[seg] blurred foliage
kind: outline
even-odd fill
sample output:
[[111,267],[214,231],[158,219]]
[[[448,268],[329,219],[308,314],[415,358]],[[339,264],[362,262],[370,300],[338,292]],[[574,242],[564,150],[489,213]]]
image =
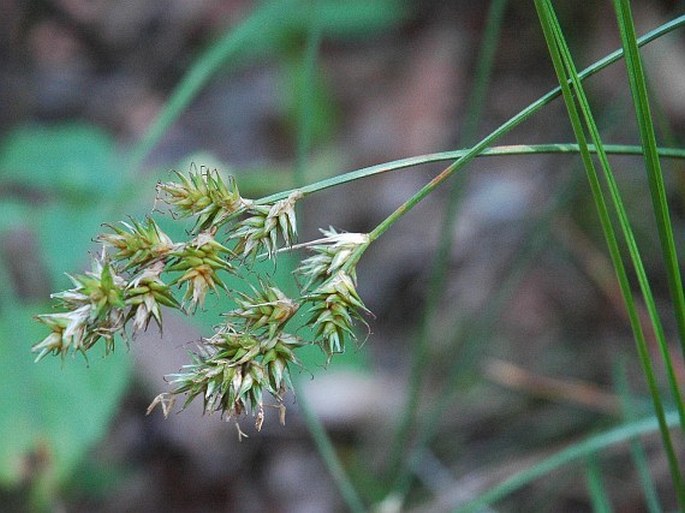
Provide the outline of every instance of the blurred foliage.
[[[86,267],[88,252],[93,250],[92,240],[112,213],[139,208],[149,182],[129,174],[134,170],[121,164],[115,143],[109,135],[87,123],[45,125],[29,124],[14,129],[0,143],[0,242],[14,232],[30,239],[34,254],[25,256],[1,251],[0,270],[0,368],[6,381],[0,399],[0,487],[29,487],[38,506],[47,506],[65,485],[70,484],[89,449],[104,435],[131,378],[131,361],[123,349],[103,360],[98,357],[89,362],[48,360],[35,364],[29,347],[46,335],[44,328],[32,320],[34,314],[47,311],[45,293],[65,288],[70,283],[64,273],[79,273]],[[311,21],[300,12],[301,5],[279,6],[273,1],[270,6],[282,14],[268,20],[272,30],[257,22],[255,32],[249,32],[223,72],[257,55],[262,50],[274,51],[284,61],[285,107],[289,118],[299,107],[304,75],[298,52]],[[383,0],[374,4],[358,0],[345,2],[325,1],[317,3],[317,21],[328,38],[353,38],[371,34],[398,21],[406,11],[398,0]],[[317,77],[314,122],[318,142],[330,136],[337,115],[321,77]],[[289,179],[281,170],[249,173],[245,180],[261,191],[271,193],[276,182],[290,187]],[[29,269],[37,263],[45,283],[26,297],[20,294],[14,269]],[[224,298],[212,298],[196,320],[205,328],[217,323],[227,306]],[[276,282],[291,283],[295,259],[288,256],[281,266],[267,270]],[[320,370],[326,357],[312,347],[300,354],[306,370]],[[365,367],[365,359],[361,351],[349,351],[335,364]],[[177,240],[185,237],[184,227],[165,218],[162,223]],[[155,145],[151,141],[143,153]],[[263,181],[270,184],[268,192]]]
[[[103,436],[125,390],[130,376],[130,360],[124,352],[119,352],[103,361],[46,361],[34,365],[30,345],[46,335],[45,330],[31,319],[33,315],[46,309],[44,302],[34,303],[35,297],[19,298],[7,270],[10,266],[21,267],[21,263],[7,261],[10,256],[4,251],[0,313],[0,371],[5,379],[0,399],[0,485],[11,486],[22,482],[31,484],[39,502],[49,501],[56,488],[69,479],[71,473],[92,445]],[[35,255],[25,255],[26,261],[36,260],[42,263],[50,291],[67,282],[64,272],[77,270],[85,259],[101,219],[98,214],[102,201],[120,187],[113,140],[94,127],[82,123],[49,127],[25,126],[9,134],[0,146],[0,188],[5,191],[0,198],[0,239],[17,230],[35,239]]]

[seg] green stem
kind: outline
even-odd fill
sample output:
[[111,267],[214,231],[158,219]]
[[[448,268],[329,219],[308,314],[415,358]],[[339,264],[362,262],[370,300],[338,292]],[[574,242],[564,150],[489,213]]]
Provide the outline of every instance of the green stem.
[[[428,290],[426,294],[426,303],[423,311],[416,341],[413,345],[412,364],[408,379],[406,404],[403,408],[393,442],[390,447],[390,455],[388,467],[389,480],[396,488],[398,479],[402,474],[401,465],[405,465],[410,453],[406,448],[410,437],[410,431],[418,410],[421,385],[428,362],[428,348],[431,335],[432,320],[443,295],[446,282],[445,278],[452,249],[454,227],[457,209],[464,186],[464,180],[455,180],[451,186],[440,230],[441,236],[428,282]],[[487,87],[490,78],[507,0],[492,0],[487,15],[487,20],[471,94],[466,103],[468,107],[464,122],[462,142],[470,145],[476,137],[478,122],[484,109]]]
[[[531,466],[516,473],[499,484],[486,491],[473,500],[456,508],[453,513],[474,513],[520,489],[536,479],[546,476],[558,468],[619,443],[623,443],[631,438],[651,433],[659,429],[659,423],[654,417],[634,422],[628,423],[600,434],[591,437],[579,443],[574,444]],[[677,412],[667,412],[666,417],[667,426],[675,426],[678,422]]]
[[[663,513],[655,486],[649,471],[649,466],[646,454],[639,437],[631,437],[629,442],[631,455],[644,493],[647,508],[650,513]],[[637,420],[636,416],[637,406],[633,400],[629,386],[624,359],[615,367],[614,378],[616,391],[619,397],[625,422],[633,422]]]
[[655,131],[651,113],[649,98],[645,76],[638,47],[635,43],[636,35],[629,2],[625,0],[613,0],[625,55],[625,60],[643,148],[645,164],[659,237],[666,266],[669,290],[673,301],[682,353],[685,355],[685,300],[671,221],[666,196],[664,181],[658,154],[656,150],[657,146]]
[[318,0],[311,0],[301,7],[309,18],[309,28],[303,55],[303,61],[304,71],[301,76],[302,86],[301,104],[299,109],[297,139],[297,161],[295,167],[294,180],[295,186],[302,186],[306,181],[306,170],[307,160],[312,144],[314,108],[316,92],[317,64],[317,58],[321,41],[322,31],[318,13]]
[[329,472],[349,509],[353,513],[365,513],[366,509],[354,486],[345,471],[337,455],[332,443],[323,426],[311,408],[297,380],[293,380],[293,383],[303,417],[310,433],[317,447],[318,452],[321,456]]
[[[291,189],[265,196],[255,201],[259,204],[270,204],[286,198],[294,192],[298,191],[306,196],[330,188],[361,179],[425,164],[460,159],[472,150],[464,149],[415,156],[366,167],[316,182],[300,188]],[[485,149],[475,157],[488,157],[545,154],[574,154],[580,151],[577,144],[569,143],[557,143],[555,144],[523,145],[515,145],[497,146]],[[607,145],[603,146],[608,154],[625,155],[643,155],[642,147],[635,145]],[[685,159],[685,148],[658,148],[658,152],[661,157],[679,159]],[[597,152],[593,145],[588,146],[592,153]]]
[[589,492],[593,507],[594,513],[612,513],[612,507],[608,496],[607,491],[602,479],[602,472],[595,453],[587,456],[586,475],[586,479],[588,486]]
[[[464,150],[457,155],[458,160],[441,173],[441,181],[463,167],[476,157],[486,152],[487,148],[498,139],[510,131],[561,94],[561,87],[556,87],[508,120],[470,149]],[[299,189],[305,195],[361,178],[382,172],[420,164],[426,162],[446,159],[441,157],[426,161],[426,156],[408,158],[395,162],[389,167],[385,165],[375,166],[328,179]],[[643,46],[676,29],[685,24],[685,14],[672,20],[643,35],[637,42],[639,46]],[[623,50],[617,50],[592,64],[579,73],[579,78],[584,79],[595,74],[621,58],[623,54]],[[288,197],[294,190],[289,190],[262,198],[257,201],[261,204],[270,203]],[[419,200],[413,201],[412,207],[439,185],[439,183],[434,185],[428,184],[429,190],[420,190],[417,194]],[[376,236],[385,231],[390,225],[386,223],[380,223],[384,225],[376,228]],[[402,215],[411,208],[400,207]],[[401,216],[393,216],[395,222]],[[446,155],[446,154],[434,154],[433,156]]]
[[[495,141],[527,119],[544,106],[561,94],[561,86],[554,89],[524,109],[501,125],[469,150],[458,160],[448,167],[399,207],[370,233],[371,240],[375,240],[399,219],[432,192],[445,180],[457,171],[464,167]],[[640,46],[648,43],[660,35],[685,24],[685,14],[669,22],[650,32],[637,41]],[[579,78],[584,79],[599,71],[620,58],[623,54],[623,50],[617,50],[579,73]]]
[[[661,431],[663,444],[667,455],[678,501],[683,506],[683,484],[678,462],[665,418],[664,408],[653,367],[640,321],[607,206],[592,158],[587,148],[587,143],[581,120],[575,104],[574,97],[578,99],[587,125],[591,132],[595,145],[601,149],[601,142],[587,103],[579,76],[575,71],[571,58],[549,0],[534,0],[549,49],[550,56],[562,90],[572,128],[582,150],[581,154],[601,224],[628,314],[643,372],[646,378]],[[600,159],[610,190],[611,198],[630,252],[636,272],[640,275],[641,263],[624,210],[605,155],[600,151]],[[639,275],[639,281],[649,308],[650,291],[645,285],[643,277]],[[658,338],[660,323],[652,317],[653,326]],[[575,95],[569,86],[572,81]]]

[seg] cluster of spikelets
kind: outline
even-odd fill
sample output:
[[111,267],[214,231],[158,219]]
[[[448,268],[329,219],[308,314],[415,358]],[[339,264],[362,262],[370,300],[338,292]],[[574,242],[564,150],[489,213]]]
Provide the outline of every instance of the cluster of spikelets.
[[[318,344],[329,359],[345,349],[345,341],[354,337],[354,320],[361,320],[366,309],[356,290],[356,264],[369,242],[366,234],[338,233],[334,229],[322,230],[323,238],[293,247],[297,235],[295,205],[304,196],[297,190],[283,200],[267,203],[242,198],[233,177],[224,180],[217,171],[192,168],[188,176],[177,173],[178,181],[157,184],[160,199],[168,204],[174,218],[196,218],[188,242],[173,242],[150,216],[142,222],[133,220],[116,225],[106,225],[110,231],[97,237],[103,249],[93,260],[93,270],[83,275],[69,276],[75,287],[53,295],[58,311],[36,317],[51,330],[47,337],[32,347],[39,360],[47,355],[85,354],[102,339],[106,355],[114,349],[116,336],[126,341],[148,327],[152,319],[162,329],[162,306],[191,313],[203,305],[207,294],[223,291],[234,305],[211,337],[202,339],[189,364],[167,378],[172,388],[156,397],[150,408],[160,404],[166,416],[171,410],[178,396],[185,395],[184,407],[195,398],[202,397],[205,413],[219,412],[228,419],[251,413],[259,430],[264,419],[265,391],[275,400],[283,421],[283,398],[290,386],[290,368],[299,363],[294,351],[305,344]],[[296,270],[299,298],[292,300],[266,278],[260,277],[247,294],[232,287],[248,273],[240,273],[262,258],[276,259],[282,249],[304,248],[311,253]],[[303,324],[314,329],[314,340],[305,340],[293,334]],[[297,327],[291,322],[304,305],[307,314]]]

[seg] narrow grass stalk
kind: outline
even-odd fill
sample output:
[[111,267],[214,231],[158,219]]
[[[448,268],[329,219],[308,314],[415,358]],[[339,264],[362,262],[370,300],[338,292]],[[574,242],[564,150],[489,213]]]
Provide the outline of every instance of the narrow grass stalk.
[[302,186],[306,181],[306,174],[307,160],[312,144],[314,109],[314,99],[316,91],[317,59],[321,41],[322,31],[318,10],[319,0],[310,0],[305,13],[309,20],[309,28],[306,43],[303,54],[304,73],[302,78],[303,82],[303,96],[298,115],[297,146],[297,160],[294,172],[294,182],[297,187]]
[[318,451],[322,458],[342,497],[349,509],[353,513],[365,513],[366,509],[361,499],[351,481],[338,457],[331,441],[319,419],[317,418],[300,387],[297,379],[293,379],[293,384],[298,400],[299,406],[308,429],[311,434]]
[[[305,70],[303,78],[305,85],[298,118],[297,133],[297,161],[294,170],[294,182],[297,186],[304,184],[306,167],[312,144],[312,117],[315,88],[316,64],[321,38],[321,27],[318,17],[318,0],[310,0],[308,12],[309,20],[309,28],[305,50],[303,55]],[[349,509],[353,513],[364,513],[366,509],[352,481],[346,472],[325,429],[310,406],[297,381],[293,380],[300,408],[309,432],[316,446],[318,452],[325,464],[341,496]]]
[[596,454],[592,454],[587,457],[586,474],[586,479],[594,513],[610,513],[613,511],[609,497],[602,479],[602,472]]
[[629,0],[614,0],[614,4],[624,52],[626,68],[637,118],[650,191],[663,257],[665,261],[669,288],[675,313],[682,352],[685,356],[685,299],[672,227],[666,195],[664,181],[658,153],[654,124],[652,118],[646,80],[638,47],[636,43],[636,36]]
[[[561,95],[561,87],[556,87],[532,103],[501,125],[471,148],[458,152],[456,161],[442,173],[441,181],[447,178],[486,151],[489,146],[548,104]],[[387,165],[382,165],[361,170],[334,177],[299,189],[305,195],[381,172],[380,168]],[[657,27],[637,40],[639,46],[643,46],[685,25],[685,14]],[[621,58],[623,54],[623,50],[617,50],[590,65],[579,73],[579,77],[583,80],[597,73]],[[394,162],[403,164],[386,171],[441,160],[451,160],[456,157],[423,160],[425,156],[405,159]],[[288,190],[264,197],[258,201],[263,204],[274,202],[289,196],[295,190]],[[416,194],[421,196],[420,200],[413,202],[416,204],[434,189],[439,183],[427,191],[421,190]]]
[[[637,471],[649,513],[662,513],[663,511],[659,501],[657,492],[649,470],[647,459],[643,445],[638,437],[632,437],[630,440],[630,448],[631,456]],[[625,365],[621,361],[621,364],[616,366],[614,374],[617,393],[620,399],[623,415],[627,422],[636,422],[635,405],[631,397],[631,394],[626,373]]]
[[[368,234],[372,241],[381,235],[400,218],[436,189],[441,183],[463,167],[500,137],[528,118],[540,108],[545,105],[560,93],[561,89],[555,89],[530,105],[518,114],[502,125],[471,148],[465,155],[448,167],[399,207],[373,230]],[[579,74],[581,79],[600,69],[591,66]],[[622,55],[622,50],[612,53],[618,58]],[[680,21],[685,23],[685,15]],[[601,59],[597,64],[605,60]]]
[[[408,380],[406,403],[402,410],[390,452],[388,467],[389,482],[394,484],[401,472],[400,468],[410,454],[406,449],[410,436],[410,430],[418,411],[420,389],[428,362],[428,346],[431,335],[432,320],[443,295],[446,282],[445,278],[452,246],[454,226],[457,208],[465,182],[464,180],[455,180],[451,187],[440,231],[441,235],[428,282],[426,301],[411,358],[412,364]],[[478,124],[484,108],[487,88],[490,78],[507,0],[492,0],[489,8],[472,91],[468,100],[462,139],[468,145],[475,138]]]
[[[286,198],[296,190],[306,196],[333,187],[358,180],[386,173],[398,171],[420,165],[459,159],[468,154],[470,150],[462,149],[415,156],[374,165],[342,174],[310,184],[306,186],[272,194],[256,200],[257,204],[269,204]],[[490,147],[483,150],[475,158],[503,156],[547,154],[572,154],[581,152],[578,145],[571,143],[556,143],[552,144],[522,145],[511,145]],[[642,155],[642,147],[635,145],[617,145],[605,144],[604,149],[608,154],[625,155]],[[685,159],[685,148],[666,147],[657,149],[659,154],[663,158]],[[596,153],[594,145],[589,145],[589,152]]]
[[565,60],[568,73],[573,83],[578,103],[592,138],[598,151],[597,155],[606,181],[609,189],[611,199],[622,231],[647,309],[650,320],[665,367],[668,382],[681,418],[681,427],[685,433],[685,407],[675,373],[665,334],[637,244],[615,178],[608,160],[608,154],[604,151],[599,131],[595,122],[587,99],[576,71],[569,51],[557,20],[552,18],[553,26],[562,55]]
[[[557,469],[617,444],[622,443],[634,437],[646,435],[660,430],[660,421],[653,417],[635,422],[626,423],[607,431],[590,437],[580,442],[576,443],[529,467],[516,473],[502,482],[489,489],[476,498],[454,509],[454,513],[474,513],[508,496],[534,481],[547,475]],[[678,415],[676,411],[667,412],[665,417],[666,425],[672,427],[678,424]]]
[[[369,235],[376,239],[393,224],[422,200],[445,180],[468,164],[501,137],[530,117],[561,94],[561,87],[556,87],[549,92],[532,103],[497,128],[464,153],[458,160],[448,167],[421,189],[374,229]],[[670,21],[647,33],[638,40],[640,47],[680,27],[685,25],[685,14]],[[617,50],[589,66],[579,73],[579,78],[584,79],[595,74],[621,58],[623,54],[623,50]],[[348,176],[344,181],[338,181],[339,177],[335,177],[323,182],[318,182],[316,190],[309,187],[300,189],[305,195],[320,189],[334,186],[356,178]],[[271,195],[261,199],[260,203],[273,202],[283,198],[293,191],[286,191],[281,193]]]
[[258,42],[265,39],[264,32],[274,29],[294,6],[295,0],[284,0],[279,2],[268,1],[259,6],[251,15],[237,26],[228,30],[225,35],[214,43],[194,61],[193,65],[176,87],[160,113],[131,152],[127,168],[129,178],[133,177],[153,149],[184,110],[213,76],[220,70],[231,57],[236,57],[249,46],[251,52],[262,48]]
[[673,366],[665,334],[637,244],[612,170],[608,160],[608,155],[603,149],[603,144],[596,124],[594,120],[588,100],[576,71],[569,51],[557,20],[553,17],[552,21],[559,48],[574,88],[579,106],[596,148],[602,171],[608,186],[612,203],[616,213],[623,236],[627,245],[634,270],[636,274],[659,349],[665,365],[668,382],[681,417],[681,427],[685,433],[685,409]]
[[[572,127],[581,149],[581,153],[602,227],[627,310],[630,322],[635,338],[639,357],[652,398],[679,503],[685,506],[685,496],[682,478],[665,417],[664,409],[646,342],[639,319],[627,276],[601,187],[590,153],[587,149],[586,138],[569,83],[572,82],[582,110],[597,147],[602,148],[580,82],[576,74],[549,0],[536,0],[535,3],[555,70],[562,89]],[[636,272],[640,273],[641,263],[621,202],[606,161],[606,156],[600,150],[600,157],[610,189],[612,200],[628,245]],[[649,310],[649,301],[650,293],[644,276],[638,278]],[[660,324],[658,318],[651,317],[655,332],[659,332]],[[682,409],[679,409],[679,417],[682,424]]]
[[526,244],[507,267],[508,271],[499,284],[494,295],[477,317],[471,322],[456,321],[450,330],[452,334],[449,346],[455,348],[447,380],[442,392],[423,420],[415,446],[412,451],[411,458],[396,480],[395,490],[398,495],[403,496],[408,492],[411,482],[411,473],[422,457],[424,448],[429,445],[437,433],[440,418],[453,402],[461,384],[469,377],[467,370],[473,367],[478,354],[478,349],[492,334],[498,324],[498,319],[538,253],[546,246],[553,220],[557,213],[564,210],[576,193],[580,181],[577,176],[572,176],[554,196],[538,221],[532,226],[523,238]]

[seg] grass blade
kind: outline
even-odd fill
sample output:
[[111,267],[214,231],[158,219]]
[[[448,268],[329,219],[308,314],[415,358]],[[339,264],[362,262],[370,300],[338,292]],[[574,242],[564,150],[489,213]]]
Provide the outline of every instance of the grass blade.
[[599,463],[595,454],[590,454],[587,459],[586,474],[586,478],[593,509],[597,513],[609,513],[613,512],[607,492],[602,479],[602,472]]
[[[625,212],[605,155],[601,150],[601,142],[578,76],[575,70],[552,7],[549,0],[536,0],[535,4],[538,12],[550,55],[562,89],[572,127],[581,149],[581,153],[602,227],[627,310],[637,347],[639,357],[648,385],[661,431],[664,448],[668,457],[671,474],[679,503],[685,506],[685,492],[677,458],[666,422],[663,403],[644,335],[637,313],[632,293],[596,170],[587,147],[586,137],[570,86],[571,81],[587,125],[598,148],[604,174],[609,186],[611,199],[620,222],[650,315],[650,319],[658,339],[663,333],[660,322],[653,307],[651,293]],[[664,356],[667,367],[667,374],[673,390],[673,385],[671,373],[668,368],[669,361],[667,350]],[[683,420],[683,413],[680,407],[679,416],[682,426]],[[679,394],[676,383],[674,394]]]
[[[638,437],[631,437],[630,444],[631,456],[637,470],[640,481],[644,494],[649,513],[662,513],[662,510],[654,483],[651,477],[644,448]],[[616,388],[621,402],[624,417],[627,422],[635,422],[635,406],[632,400],[624,365],[617,365],[614,373],[615,377]]]
[[[408,205],[404,205],[379,226],[375,231],[374,236],[379,236],[400,217],[424,198],[447,178],[464,167],[501,137],[530,117],[561,94],[561,87],[556,87],[522,110],[462,154],[458,160],[444,170],[433,180],[418,192]],[[676,18],[654,29],[638,39],[639,47],[647,44],[672,31],[685,25],[685,15]],[[580,79],[585,79],[602,70],[622,57],[622,50],[617,50],[592,64],[579,73]],[[284,191],[284,192],[268,196],[261,199],[261,203],[273,202],[286,197],[294,191]],[[338,176],[318,183],[318,187],[325,182],[325,187],[331,187],[338,184]],[[304,193],[309,193],[314,191],[308,187],[300,191]],[[348,177],[347,182],[354,178]]]
[[302,390],[297,379],[293,379],[293,383],[302,415],[315,443],[318,452],[322,458],[329,472],[349,509],[353,513],[365,513],[366,509],[337,455],[331,440],[320,421],[315,414],[308,402],[305,395]]
[[644,157],[651,197],[663,256],[665,261],[669,288],[675,313],[682,352],[685,356],[685,299],[671,221],[666,196],[664,181],[658,153],[654,126],[652,118],[645,76],[636,39],[634,24],[628,0],[613,0],[620,31],[628,77],[637,118],[641,141],[644,149]]
[[[471,150],[463,149],[415,156],[379,164],[348,172],[307,185],[298,189],[292,189],[260,198],[256,203],[267,204],[286,198],[296,190],[308,195],[326,189],[365,178],[430,163],[459,159],[470,154]],[[556,143],[554,144],[520,145],[497,146],[486,148],[479,153],[475,158],[502,156],[548,154],[557,153],[561,154],[580,153],[579,145],[571,143]],[[626,155],[642,155],[642,147],[634,145],[613,145],[605,144],[604,149],[607,154]],[[685,159],[685,148],[675,148],[668,147],[657,149],[660,156],[666,158]],[[591,144],[587,146],[591,153],[596,153],[596,148]]]
[[[431,335],[431,328],[433,319],[444,292],[446,282],[445,277],[451,252],[457,208],[465,180],[455,180],[452,185],[440,230],[441,236],[428,282],[425,305],[418,330],[418,335],[413,347],[411,360],[412,364],[409,375],[407,389],[407,396],[390,450],[390,458],[388,466],[389,481],[395,488],[402,479],[400,475],[409,470],[406,465],[409,454],[406,448],[409,441],[411,427],[415,420],[419,404],[420,389],[428,362],[428,345]],[[486,25],[477,66],[473,88],[467,103],[467,112],[463,130],[463,141],[468,144],[475,138],[478,122],[483,112],[487,88],[493,66],[507,0],[492,0],[487,14]],[[406,470],[400,469],[403,464]]]
[[[660,430],[660,422],[653,417],[635,422],[626,423],[610,430],[590,437],[580,442],[573,444],[530,467],[518,472],[471,501],[456,508],[453,513],[473,513],[484,507],[492,504],[517,491],[537,479],[545,476],[557,469],[617,444],[622,443],[634,437],[648,434]],[[665,414],[666,426],[676,426],[678,422],[678,414],[674,410]]]
[[193,65],[175,89],[159,115],[148,129],[143,137],[131,152],[128,170],[131,175],[139,169],[150,152],[193,99],[210,79],[230,58],[234,58],[242,52],[253,52],[263,50],[267,40],[266,33],[278,28],[295,2],[291,0],[266,2],[260,6],[244,21],[236,27],[231,29],[194,61]]

